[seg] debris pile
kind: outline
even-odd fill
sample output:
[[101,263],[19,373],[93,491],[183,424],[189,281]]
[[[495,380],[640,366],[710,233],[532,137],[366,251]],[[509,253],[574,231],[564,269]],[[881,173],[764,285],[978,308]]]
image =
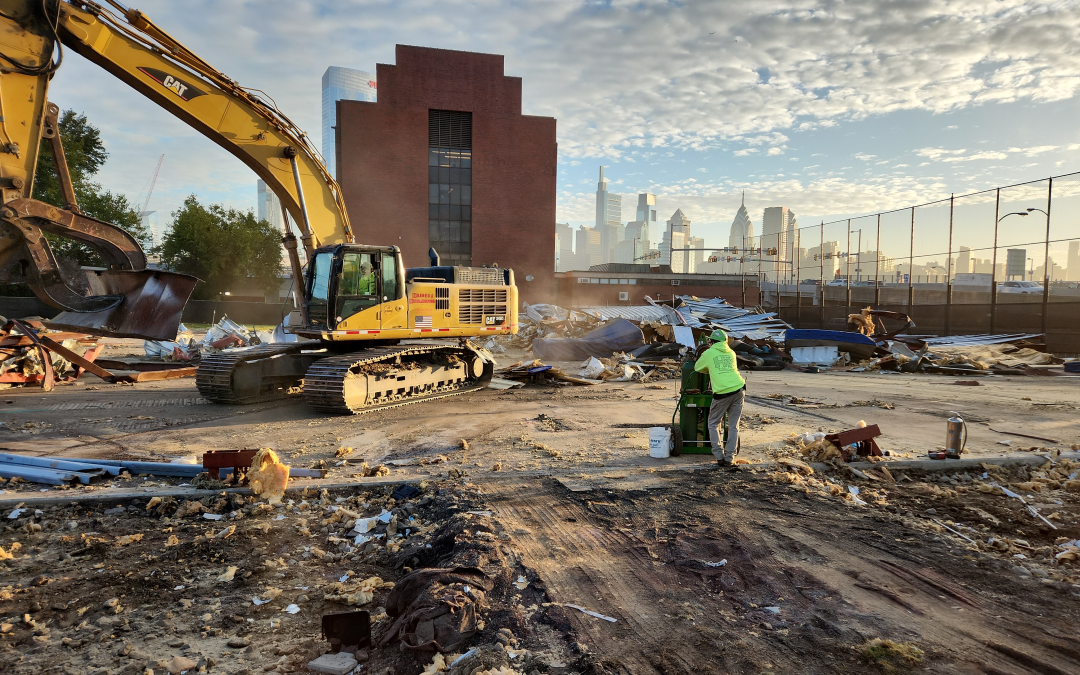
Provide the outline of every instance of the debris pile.
[[776,342],[782,341],[786,332],[791,326],[778,318],[776,313],[767,313],[759,308],[749,310],[733,306],[721,298],[704,299],[688,295],[679,297],[680,305],[674,309],[681,317],[685,325],[706,330],[722,329],[731,337],[747,340],[770,340]]
[[23,322],[9,321],[0,328],[0,383],[11,385],[44,383],[47,379],[59,381],[73,381],[83,373],[84,369],[67,358],[63,352],[68,352],[71,358],[79,358],[91,362],[104,351],[96,336],[47,329],[38,321]]
[[284,332],[284,322],[272,332],[254,330],[233,321],[224,315],[218,322],[211,326],[201,340],[196,340],[194,335],[184,324],[180,324],[176,339],[172,341],[158,341],[148,340],[144,342],[144,351],[147,357],[169,361],[192,361],[201,359],[202,355],[266,344],[296,341],[296,336]]

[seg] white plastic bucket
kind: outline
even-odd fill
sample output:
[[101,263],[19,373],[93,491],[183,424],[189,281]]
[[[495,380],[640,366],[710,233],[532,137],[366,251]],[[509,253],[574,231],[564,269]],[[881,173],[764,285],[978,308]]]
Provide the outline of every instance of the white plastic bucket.
[[671,447],[671,431],[665,427],[651,427],[649,430],[649,442],[650,456],[654,458],[666,458],[670,457]]

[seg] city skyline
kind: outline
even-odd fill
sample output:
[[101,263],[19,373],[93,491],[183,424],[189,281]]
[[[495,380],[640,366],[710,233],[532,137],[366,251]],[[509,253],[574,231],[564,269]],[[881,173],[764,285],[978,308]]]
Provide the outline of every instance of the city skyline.
[[[761,255],[767,276],[775,277],[774,269],[783,269],[780,276],[795,277],[801,267],[829,269],[824,278],[850,275],[854,278],[903,278],[904,274],[927,279],[955,278],[957,274],[994,274],[999,280],[1042,280],[1048,267],[1050,281],[1080,281],[1080,241],[1067,237],[1055,239],[1056,234],[1067,234],[1080,218],[1080,176],[1058,177],[1055,198],[1069,207],[1056,223],[1047,210],[1032,206],[1014,211],[1017,203],[1036,203],[1040,190],[1051,191],[1050,180],[1012,187],[1001,190],[958,196],[933,204],[916,205],[916,238],[911,237],[910,208],[814,225],[798,225],[793,209],[783,206],[762,206],[757,227],[746,206],[746,190],[740,193],[740,204],[725,240],[714,236],[710,239],[677,235],[676,246],[671,246],[671,220],[651,255],[621,256],[599,262],[647,262],[670,265],[675,272],[735,273],[742,269],[731,253],[716,249],[777,249],[776,255]],[[998,255],[995,263],[992,245],[971,247],[959,239],[952,242],[952,254],[947,249],[933,250],[947,232],[943,208],[954,229],[959,220],[971,225],[982,216],[982,238],[992,231],[984,217],[998,212]],[[1033,216],[1042,218],[1051,244],[1045,265],[1042,257],[1028,257],[1026,251],[1042,245],[1030,228],[1011,229],[1012,222]],[[719,260],[713,263],[687,263],[678,249],[705,248]],[[583,241],[580,235],[574,237],[575,249],[562,256],[561,271],[586,268],[576,252],[576,242]],[[1026,266],[1023,275],[1005,265],[1008,250],[1025,251]],[[637,218],[641,218],[643,200],[655,205],[657,197],[650,193],[638,194]],[[638,232],[641,224],[631,221],[622,226],[624,232]],[[680,206],[673,217],[687,218]],[[907,242],[899,251],[895,249],[900,238]],[[562,223],[557,227],[574,229],[572,223]],[[757,259],[751,250],[752,268],[756,268]],[[1001,223],[1011,216],[1015,219],[1003,227]],[[855,261],[849,271],[848,259]]]

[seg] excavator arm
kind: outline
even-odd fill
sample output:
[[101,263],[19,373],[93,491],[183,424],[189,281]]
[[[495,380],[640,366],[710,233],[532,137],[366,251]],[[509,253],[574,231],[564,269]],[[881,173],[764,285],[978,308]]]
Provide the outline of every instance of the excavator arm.
[[[285,217],[285,241],[298,289],[303,287],[296,239],[288,229],[288,215],[296,223],[308,254],[318,246],[348,242],[353,239],[340,190],[303,132],[281,113],[265,93],[260,97],[216,70],[151,22],[143,13],[111,0],[106,4],[57,0],[0,0],[0,202],[0,281],[25,280],[43,301],[65,310],[52,323],[108,334],[171,339],[195,280],[185,275],[145,269],[146,259],[137,241],[122,229],[81,214],[70,181],[57,126],[57,107],[47,101],[48,81],[62,62],[64,46],[91,60],[247,164],[280,199]],[[84,289],[71,289],[42,232],[78,239],[98,251],[109,269],[88,271]],[[42,137],[50,141],[66,207],[62,209],[31,199],[38,150]]]

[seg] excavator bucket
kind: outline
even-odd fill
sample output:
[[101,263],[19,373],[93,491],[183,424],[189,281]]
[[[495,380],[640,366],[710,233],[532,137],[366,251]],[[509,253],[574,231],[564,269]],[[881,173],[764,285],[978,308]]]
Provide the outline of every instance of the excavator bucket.
[[65,311],[45,323],[48,327],[119,337],[140,338],[152,340],[174,340],[181,320],[181,315],[198,279],[189,275],[159,270],[105,270],[85,269],[92,296],[118,296],[123,299],[114,306],[98,311]]

